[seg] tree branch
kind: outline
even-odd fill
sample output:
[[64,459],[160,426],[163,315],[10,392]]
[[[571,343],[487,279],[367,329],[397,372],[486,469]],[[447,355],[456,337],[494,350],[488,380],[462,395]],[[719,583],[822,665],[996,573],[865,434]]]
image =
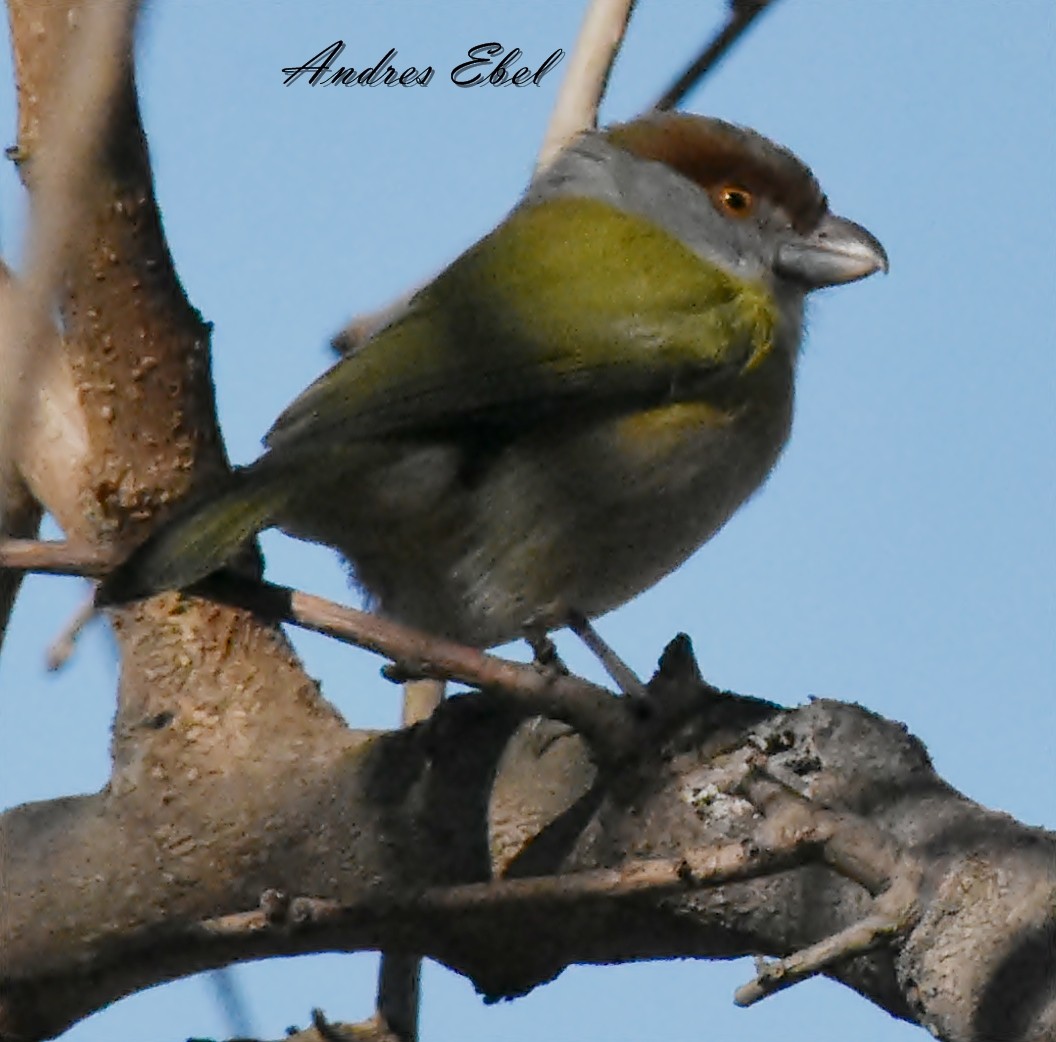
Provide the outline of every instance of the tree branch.
[[536,173],[548,167],[561,150],[580,134],[596,127],[598,110],[635,5],[636,0],[591,0],[586,12],[537,158]]
[[[401,952],[382,952],[379,967],[375,1015],[369,1023],[370,1029],[387,1031],[399,1042],[418,1042],[421,996],[420,988],[422,960],[417,954]],[[407,727],[426,722],[441,704],[445,691],[445,682],[431,679],[406,681],[403,686],[402,725]]]
[[[461,682],[480,688],[501,691],[511,706],[516,706],[523,716],[544,715],[566,722],[589,739],[601,757],[617,762],[636,740],[634,711],[608,691],[580,678],[545,672],[419,631],[368,612],[356,610],[316,596],[265,582],[223,573],[197,584],[190,592],[200,594],[218,603],[243,608],[269,623],[287,622],[383,655],[414,675]],[[0,568],[91,576],[105,574],[116,562],[114,554],[68,544],[8,540],[0,543]]]
[[[43,515],[43,510],[13,466],[5,474],[0,470],[0,542],[8,537],[35,540]],[[24,573],[20,570],[0,570],[0,652],[2,650],[8,624]]]
[[729,0],[730,9],[725,25],[709,42],[698,56],[657,100],[653,108],[662,111],[676,108],[685,98],[719,63],[744,35],[752,24],[776,0]]
[[[931,951],[966,946],[995,971],[1008,948],[986,941],[1037,928],[1056,885],[1056,839],[979,808],[936,778],[919,744],[898,727],[853,706],[819,701],[793,712],[728,696],[716,700],[657,748],[643,748],[643,760],[607,781],[591,769],[586,747],[572,735],[546,736],[520,727],[499,698],[463,695],[446,703],[423,726],[296,756],[297,786],[282,784],[289,771],[267,761],[287,754],[273,742],[253,771],[252,793],[239,786],[238,819],[223,786],[208,785],[193,834],[172,830],[168,786],[141,777],[142,790],[18,808],[0,819],[0,840],[9,852],[4,943],[9,967],[0,990],[0,1029],[43,1035],[128,991],[233,960],[310,951],[378,949],[428,954],[467,975],[490,997],[522,994],[570,964],[668,956],[800,953],[756,981],[756,992],[823,969],[894,1012],[933,1025],[948,1007],[975,1002],[973,989],[928,969]],[[1056,1004],[1056,973],[1040,959],[1020,982],[1035,1008]],[[971,880],[982,872],[1006,881],[987,901],[988,932],[979,932]],[[172,744],[183,726],[178,718],[148,724]],[[794,794],[772,779],[792,772],[808,795]],[[46,850],[53,871],[44,882],[38,872]],[[514,952],[502,940],[512,934],[520,939]],[[950,1040],[982,1037],[939,1031]],[[238,761],[231,783],[251,764]],[[134,808],[137,829],[122,824]]]
[[[52,85],[42,92],[45,102],[37,104],[35,118],[42,123],[39,146],[31,149],[23,134],[17,154],[20,163],[32,162],[34,192],[25,271],[6,320],[8,378],[0,384],[0,491],[19,454],[17,435],[23,429],[30,388],[35,388],[37,371],[46,365],[48,349],[53,341],[51,311],[63,268],[85,233],[96,151],[106,136],[105,127],[131,42],[132,27],[137,6],[135,0],[112,0],[84,6],[65,28],[71,46]],[[4,504],[0,500],[0,515],[4,514]]]

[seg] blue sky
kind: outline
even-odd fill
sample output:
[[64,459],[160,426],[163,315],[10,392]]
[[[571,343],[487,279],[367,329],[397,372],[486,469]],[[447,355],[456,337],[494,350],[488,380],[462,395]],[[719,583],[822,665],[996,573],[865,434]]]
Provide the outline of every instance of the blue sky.
[[[906,724],[926,742],[942,775],[973,798],[1029,823],[1055,827],[1056,494],[1056,11],[1049,1],[783,0],[685,107],[754,126],[792,148],[813,166],[837,211],[867,225],[889,249],[891,275],[818,295],[812,310],[791,445],[767,487],[683,569],[600,623],[601,632],[646,676],[667,639],[681,629],[692,635],[704,673],[716,684],[794,704],[816,694],[855,700]],[[581,10],[564,0],[531,3],[187,0],[150,6],[141,39],[139,81],[166,231],[189,298],[214,325],[214,367],[222,426],[234,461],[253,459],[271,419],[329,362],[326,339],[347,320],[424,280],[497,222],[522,192],[560,79],[561,67],[537,87],[457,89],[447,75],[472,45],[490,40],[521,48],[529,64],[573,43]],[[744,1012],[731,1006],[732,989],[751,975],[750,963],[681,962],[573,971],[519,1002],[484,1008],[465,982],[432,965],[424,977],[424,1039],[680,1038],[895,1041],[925,1037],[833,983],[811,981]],[[38,578],[27,583],[0,667],[0,805],[91,790],[105,783],[115,670],[102,626],[92,628],[61,675],[44,673],[43,651],[85,593],[78,581]],[[375,956],[277,961],[238,969],[257,1033],[274,1038],[318,1004],[334,1017],[356,1020],[372,1008]],[[656,97],[722,15],[720,2],[641,0],[602,112],[605,121],[632,117]],[[193,978],[123,1001],[72,1031],[77,1041],[229,1035],[207,981]],[[395,725],[399,698],[370,655],[295,632],[306,666],[354,727]],[[395,46],[398,64],[436,67],[428,87],[325,88],[282,84],[281,68],[299,64],[336,39],[347,41],[344,64],[370,65]],[[269,533],[263,540],[271,578],[348,600],[344,571],[331,553]],[[0,233],[6,257],[16,261],[24,202],[11,169],[0,170]],[[3,141],[15,140],[14,94],[6,52],[0,78]],[[594,675],[579,649],[562,641],[571,664]]]

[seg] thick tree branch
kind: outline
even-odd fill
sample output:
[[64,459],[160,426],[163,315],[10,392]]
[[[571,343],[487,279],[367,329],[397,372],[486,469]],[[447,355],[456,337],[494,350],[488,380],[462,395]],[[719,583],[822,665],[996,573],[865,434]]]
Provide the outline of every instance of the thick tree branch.
[[113,98],[131,46],[132,23],[137,5],[131,0],[86,4],[61,32],[65,59],[32,104],[21,105],[22,116],[33,110],[33,126],[23,121],[17,153],[19,162],[31,166],[35,189],[24,277],[16,293],[10,293],[9,312],[5,317],[7,377],[0,386],[0,492],[20,453],[19,444],[38,370],[45,366],[53,338],[51,314],[57,287],[68,258],[74,255],[83,236],[93,185],[94,155],[105,135]]
[[[38,340],[39,359],[33,367],[35,371],[36,393],[23,396],[14,394],[27,384],[20,375],[24,367],[25,344],[16,340],[18,331],[11,318],[19,306],[19,291],[5,265],[0,261],[0,372],[18,376],[6,382],[6,404],[0,401],[0,426],[9,425],[8,446],[12,453],[6,458],[0,449],[0,538],[35,539],[44,512],[39,496],[33,488],[42,474],[66,472],[72,459],[79,460],[84,451],[86,440],[79,428],[79,408],[68,373],[61,363],[54,341],[59,334],[52,328]],[[21,571],[9,570],[0,573],[0,649],[22,578]],[[16,408],[22,415],[21,423],[17,426],[8,411]]]
[[[939,1026],[947,1008],[973,1009],[979,994],[951,975],[938,975],[932,951],[967,946],[996,971],[1009,945],[1043,927],[1056,889],[1056,839],[974,805],[935,777],[921,746],[899,728],[852,706],[820,701],[793,712],[724,695],[713,699],[644,762],[607,781],[597,775],[579,738],[520,725],[498,698],[465,696],[444,705],[431,722],[403,732],[346,742],[297,760],[295,788],[286,766],[260,763],[247,793],[241,763],[209,785],[193,831],[172,832],[168,804],[195,799],[143,777],[153,815],[130,792],[31,806],[7,812],[0,841],[17,854],[8,863],[5,949],[11,967],[0,990],[0,1024],[13,1038],[47,1034],[119,995],[178,974],[270,954],[377,948],[428,954],[470,976],[487,996],[521,994],[572,963],[667,956],[804,952],[783,965],[783,975],[828,971],[895,1013]],[[1056,1009],[1053,969],[1039,962],[1015,984],[1036,1010]],[[982,933],[971,883],[983,876],[1004,881],[990,896]],[[172,741],[189,725],[176,717],[143,722]],[[941,1027],[940,1038],[979,1039],[987,1036]],[[764,971],[756,989],[771,990],[775,973]],[[160,828],[168,837],[161,861],[154,837]],[[799,795],[771,778],[795,777]],[[55,868],[41,880],[42,859]],[[502,939],[518,936],[515,952]]]
[[[80,423],[83,451],[64,468],[24,470],[30,488],[74,540],[96,550],[133,543],[154,514],[185,494],[193,481],[206,481],[227,466],[217,432],[208,358],[208,328],[185,300],[162,234],[126,43],[117,53],[120,62],[106,130],[98,138],[76,182],[92,185],[81,201],[81,234],[72,239],[59,306],[66,326],[56,365],[66,372],[74,404],[67,421]],[[114,749],[118,763],[138,760],[136,729],[127,723],[152,716],[170,692],[184,700],[192,689],[204,707],[229,697],[216,686],[220,675],[241,676],[244,690],[272,684],[276,702],[289,702],[290,692],[311,688],[278,631],[246,613],[177,601],[170,596],[112,614],[123,664]],[[69,51],[71,27],[81,22],[78,0],[11,0],[9,7],[19,86],[19,154],[32,194],[40,193],[38,158],[47,151],[41,114]],[[198,635],[200,655],[188,670],[183,643],[190,633]]]

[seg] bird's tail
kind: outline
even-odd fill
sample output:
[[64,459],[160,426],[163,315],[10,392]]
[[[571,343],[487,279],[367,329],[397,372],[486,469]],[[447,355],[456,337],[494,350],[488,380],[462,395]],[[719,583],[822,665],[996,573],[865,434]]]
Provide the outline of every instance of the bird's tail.
[[208,497],[194,501],[158,528],[120,565],[103,580],[96,595],[96,604],[103,605],[126,602],[166,590],[186,587],[222,568],[253,535],[273,524],[276,516],[288,499],[289,482],[273,471],[268,473],[256,466],[232,474],[225,486]]

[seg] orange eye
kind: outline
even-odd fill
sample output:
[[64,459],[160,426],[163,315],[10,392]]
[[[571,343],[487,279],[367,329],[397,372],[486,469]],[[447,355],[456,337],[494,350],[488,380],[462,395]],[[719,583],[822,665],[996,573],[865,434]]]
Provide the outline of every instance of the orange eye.
[[738,185],[730,184],[716,189],[713,193],[713,200],[720,211],[731,217],[742,218],[749,216],[754,208],[754,198],[751,192]]

